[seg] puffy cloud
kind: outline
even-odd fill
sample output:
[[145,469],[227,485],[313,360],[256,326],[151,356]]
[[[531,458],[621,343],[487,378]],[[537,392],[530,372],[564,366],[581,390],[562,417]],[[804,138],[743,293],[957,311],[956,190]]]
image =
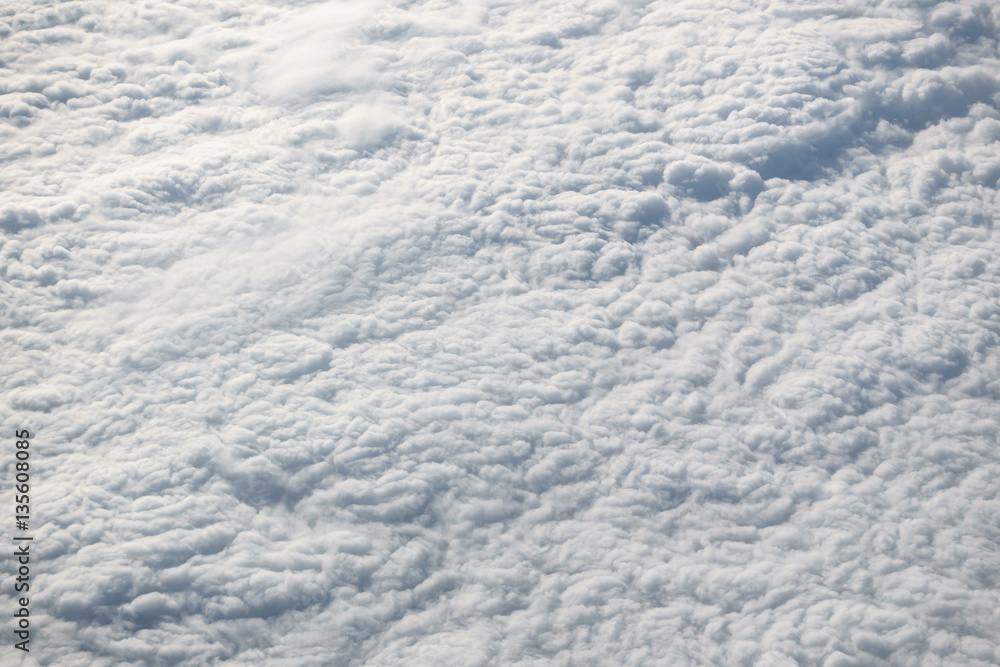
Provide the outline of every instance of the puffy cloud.
[[392,664],[992,664],[1000,661],[996,590],[998,302],[996,217],[1000,123],[995,9],[972,2],[830,6],[680,3],[434,3],[152,4],[119,8],[88,0],[61,4],[12,3],[0,23],[2,325],[3,424],[32,431],[33,647],[39,662],[70,665],[185,664]]

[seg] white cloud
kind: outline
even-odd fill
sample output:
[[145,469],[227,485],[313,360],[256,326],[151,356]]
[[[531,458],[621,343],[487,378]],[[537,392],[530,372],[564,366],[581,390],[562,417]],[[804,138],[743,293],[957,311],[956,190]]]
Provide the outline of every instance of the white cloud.
[[257,34],[265,44],[263,61],[254,72],[255,84],[277,103],[292,103],[312,100],[317,96],[361,90],[371,90],[379,85],[379,78],[384,72],[386,63],[369,49],[364,49],[360,32],[382,9],[378,3],[344,2],[318,3],[290,12],[262,30],[258,27]]
[[997,349],[996,143],[1000,138],[995,10],[977,3],[818,6],[681,3],[314,3],[229,5],[212,2],[114,7],[90,0],[46,6],[15,2],[0,21],[0,185],[3,424],[33,431],[34,622],[38,662],[65,665],[188,664],[377,664],[996,664],[1000,659],[996,609]]

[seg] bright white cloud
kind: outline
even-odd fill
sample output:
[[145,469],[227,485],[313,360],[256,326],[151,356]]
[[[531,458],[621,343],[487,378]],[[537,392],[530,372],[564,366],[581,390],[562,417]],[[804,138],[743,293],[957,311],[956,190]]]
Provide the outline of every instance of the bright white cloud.
[[260,665],[395,664],[999,664],[997,499],[998,249],[994,225],[1000,132],[996,10],[978,3],[843,5],[660,3],[308,3],[288,6],[207,2],[119,7],[87,0],[60,4],[11,3],[0,21],[0,253],[3,257],[2,423],[36,432],[34,659],[58,665],[204,664]]

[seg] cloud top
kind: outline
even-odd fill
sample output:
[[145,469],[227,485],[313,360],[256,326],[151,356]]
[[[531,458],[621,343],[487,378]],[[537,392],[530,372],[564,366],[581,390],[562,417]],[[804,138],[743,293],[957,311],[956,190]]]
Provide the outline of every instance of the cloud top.
[[34,607],[39,663],[64,665],[203,664],[263,665],[389,664],[997,664],[996,578],[998,249],[993,231],[1000,171],[996,11],[984,4],[827,6],[681,3],[434,3],[152,4],[121,9],[91,0],[47,6],[14,3],[0,22],[0,252],[3,256],[0,420],[36,434]]

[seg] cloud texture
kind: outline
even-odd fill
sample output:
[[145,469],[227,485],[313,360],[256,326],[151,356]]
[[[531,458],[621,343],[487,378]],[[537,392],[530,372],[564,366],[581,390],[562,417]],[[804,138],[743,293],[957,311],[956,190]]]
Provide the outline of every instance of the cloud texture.
[[0,22],[0,219],[3,428],[35,433],[33,659],[52,665],[867,665],[1000,665],[1000,455],[1000,238],[995,226],[1000,159],[998,11],[988,3],[544,2],[105,3],[6,2]]

